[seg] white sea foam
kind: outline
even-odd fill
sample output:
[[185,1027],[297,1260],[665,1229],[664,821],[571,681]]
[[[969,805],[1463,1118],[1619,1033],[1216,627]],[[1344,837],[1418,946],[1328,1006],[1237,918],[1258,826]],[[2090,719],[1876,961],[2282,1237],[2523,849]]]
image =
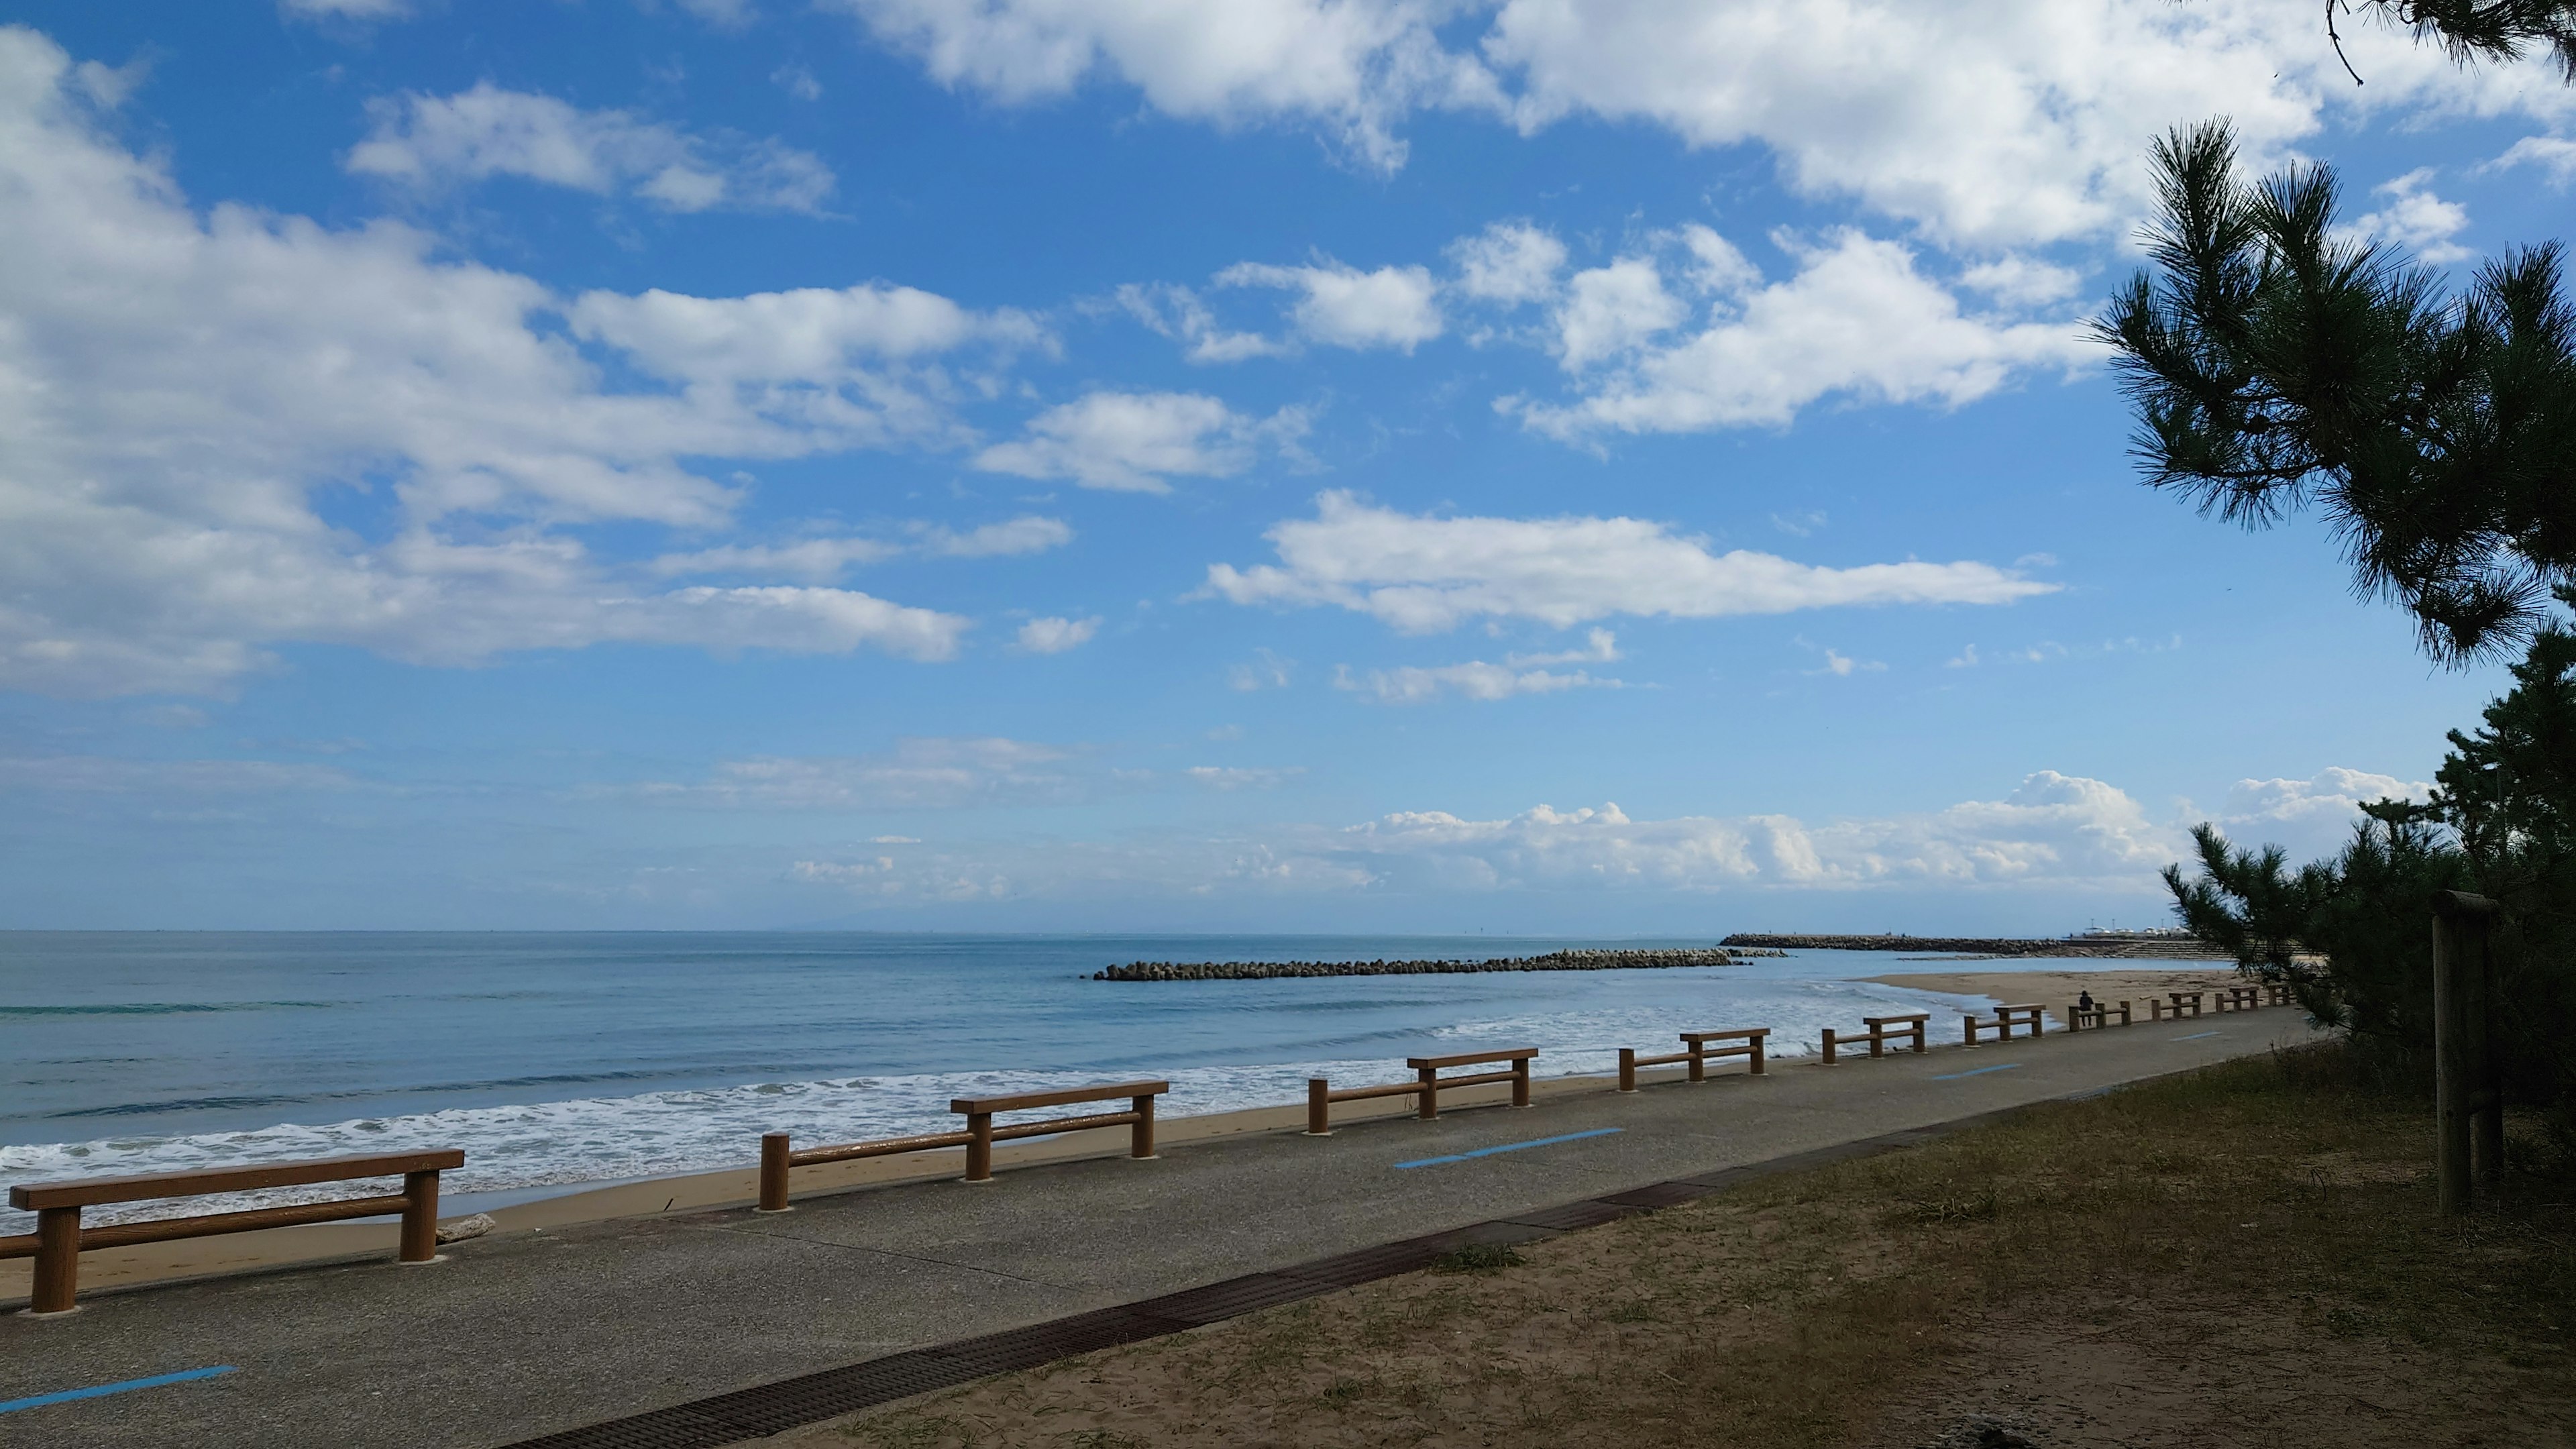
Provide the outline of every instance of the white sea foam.
[[[214,1168],[264,1161],[446,1147],[463,1147],[467,1166],[445,1177],[445,1193],[487,1192],[723,1170],[755,1163],[759,1134],[784,1130],[803,1142],[847,1141],[956,1127],[946,1103],[957,1096],[1079,1085],[1102,1080],[1098,1072],[1030,1070],[851,1077],[463,1109],[182,1136],[130,1136],[71,1143],[0,1146],[0,1178],[11,1182]],[[1674,1042],[1675,1012],[1667,1006],[1537,1013],[1457,1022],[1427,1034],[1463,1049],[1472,1044],[1539,1045],[1541,1075],[1608,1074],[1621,1046],[1664,1049]],[[1728,1001],[1724,1021],[1680,1021],[1679,1026],[1770,1024],[1772,1054],[1790,1058],[1815,1051],[1822,1026],[1852,1026],[1874,1005],[1922,1007],[1959,1000],[1863,982],[1778,980]],[[1190,1067],[1163,1073],[1173,1085],[1160,1110],[1171,1116],[1299,1102],[1310,1075],[1348,1083],[1397,1080],[1406,1075],[1399,1061],[1377,1058]],[[217,1211],[351,1195],[351,1183],[190,1200],[183,1211]],[[85,1220],[103,1222],[172,1214],[167,1202],[90,1210]],[[33,1215],[0,1211],[0,1233],[31,1231]],[[1935,1011],[1935,1039],[1957,1039],[1957,1022]]]

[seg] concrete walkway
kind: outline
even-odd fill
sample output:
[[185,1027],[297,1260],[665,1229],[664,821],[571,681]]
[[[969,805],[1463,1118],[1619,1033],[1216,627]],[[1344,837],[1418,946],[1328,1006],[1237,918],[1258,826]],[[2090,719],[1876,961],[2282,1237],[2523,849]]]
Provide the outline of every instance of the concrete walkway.
[[[311,1268],[95,1297],[70,1318],[0,1317],[0,1442],[54,1445],[361,1446],[479,1449],[786,1378],[1519,1213],[2118,1085],[2313,1039],[2296,1010],[2273,1010],[1837,1065],[1775,1064],[1770,1076],[1543,1097],[1529,1110],[1469,1109],[1430,1123],[1385,1118],[1340,1129],[1328,1140],[1262,1133],[1166,1147],[1161,1161],[1094,1160],[1024,1168],[989,1184],[913,1183],[808,1200],[780,1217],[733,1210],[607,1222],[466,1242],[435,1266],[369,1264]],[[9,1401],[215,1368],[230,1372],[9,1411]]]

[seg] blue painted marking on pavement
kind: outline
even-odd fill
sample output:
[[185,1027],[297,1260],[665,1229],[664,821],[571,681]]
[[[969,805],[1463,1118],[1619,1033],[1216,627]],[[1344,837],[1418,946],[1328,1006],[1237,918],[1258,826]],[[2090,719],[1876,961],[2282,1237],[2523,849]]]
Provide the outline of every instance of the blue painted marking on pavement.
[[232,1366],[215,1366],[180,1372],[9,1400],[0,1402],[0,1413],[8,1412],[209,1378],[238,1371]]
[[1940,1081],[1953,1080],[2007,1070],[2018,1069],[2022,1064],[2013,1063],[1991,1066],[1958,1073],[1933,1076],[1930,1080]]
[[2222,1034],[2220,1031],[2214,1030],[2170,1039],[2177,1042],[2204,1039]]
[[1392,1165],[1397,1169],[1410,1169],[1450,1163],[1617,1133],[1625,1129],[1606,1128],[1590,1130],[1518,1143],[1483,1148],[1452,1155],[1402,1162]]

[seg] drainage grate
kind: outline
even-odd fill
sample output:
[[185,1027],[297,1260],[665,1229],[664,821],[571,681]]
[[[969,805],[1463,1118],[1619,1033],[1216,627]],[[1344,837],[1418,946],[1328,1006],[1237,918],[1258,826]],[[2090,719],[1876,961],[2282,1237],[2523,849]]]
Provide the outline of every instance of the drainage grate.
[[1507,1222],[1560,1232],[1572,1231],[1608,1223],[1632,1215],[1634,1209],[1606,1200],[1587,1200],[1513,1215]]
[[1068,1357],[1164,1335],[1194,1325],[1144,1314],[1127,1305],[1080,1314],[928,1349],[928,1354],[961,1364],[968,1379],[1032,1368]]
[[1625,1192],[1604,1196],[1599,1202],[1637,1209],[1659,1209],[1693,1201],[1708,1194],[1710,1189],[1688,1182],[1662,1182]]
[[1256,1274],[1188,1290],[1130,1305],[1138,1312],[1184,1324],[1201,1325],[1332,1291],[1325,1284],[1312,1280],[1265,1273]]

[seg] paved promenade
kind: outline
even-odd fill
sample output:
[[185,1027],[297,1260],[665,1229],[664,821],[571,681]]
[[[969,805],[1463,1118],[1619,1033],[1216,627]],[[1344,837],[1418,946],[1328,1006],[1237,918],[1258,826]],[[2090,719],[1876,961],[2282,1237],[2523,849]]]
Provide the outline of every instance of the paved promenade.
[[483,1448],[786,1378],[1482,1221],[2136,1081],[2311,1039],[2300,1012],[2279,1009],[1843,1064],[1777,1063],[1767,1077],[1542,1096],[1531,1109],[1465,1109],[1428,1124],[1402,1118],[1356,1123],[1321,1141],[1283,1132],[1166,1145],[1161,1161],[1089,1160],[1006,1171],[993,1184],[911,1183],[807,1200],[779,1217],[732,1209],[597,1223],[468,1241],[435,1266],[367,1262],[93,1296],[70,1318],[0,1317],[0,1402],[220,1367],[220,1374],[0,1413],[0,1444]]

